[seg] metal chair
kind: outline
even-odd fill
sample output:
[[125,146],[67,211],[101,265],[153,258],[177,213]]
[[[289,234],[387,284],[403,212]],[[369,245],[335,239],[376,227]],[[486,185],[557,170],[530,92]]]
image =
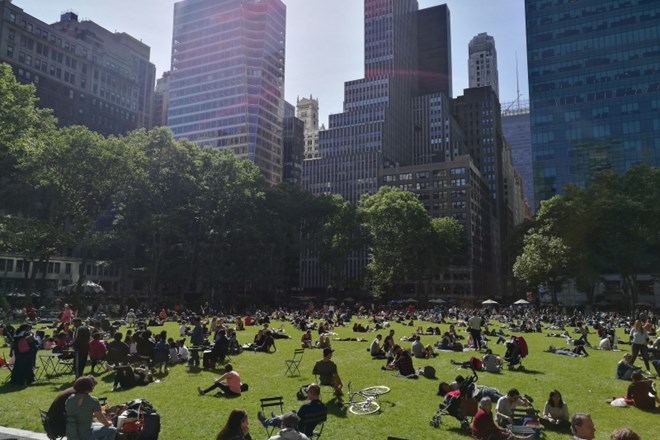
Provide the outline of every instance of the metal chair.
[[[300,422],[297,431],[307,433],[309,439],[317,438],[316,439],[320,438],[323,431],[324,423],[327,419],[327,412],[322,412],[324,413],[306,415]],[[307,429],[307,425],[315,427],[311,431]]]
[[[273,407],[279,407],[278,415],[283,413],[283,399],[282,395],[277,397],[272,397],[264,398],[260,399],[261,412],[267,416],[271,412],[266,410],[271,408],[271,411]],[[266,426],[265,428],[269,437],[273,436],[273,434],[278,427],[276,426]]]
[[66,435],[60,435],[53,432],[53,428],[49,419],[48,413],[46,411],[39,409],[42,425],[46,434],[48,438],[52,440],[63,439]]
[[289,375],[292,377],[297,374],[300,375],[299,367],[305,350],[301,348],[302,349],[295,349],[294,351],[293,358],[285,360],[287,368],[284,375]]

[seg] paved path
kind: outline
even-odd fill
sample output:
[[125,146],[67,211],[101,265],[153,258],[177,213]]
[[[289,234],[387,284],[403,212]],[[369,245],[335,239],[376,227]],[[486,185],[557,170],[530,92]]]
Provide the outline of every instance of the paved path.
[[49,440],[45,433],[39,433],[23,430],[1,426],[0,427],[0,440]]

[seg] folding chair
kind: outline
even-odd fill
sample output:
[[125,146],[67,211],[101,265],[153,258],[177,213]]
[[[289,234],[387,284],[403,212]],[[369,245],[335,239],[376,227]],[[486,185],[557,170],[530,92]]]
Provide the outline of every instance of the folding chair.
[[294,351],[293,358],[285,360],[287,368],[284,375],[289,375],[292,377],[297,374],[300,375],[299,367],[305,350],[301,348],[302,349],[295,349]]
[[[321,435],[324,427],[324,423],[327,419],[327,412],[322,412],[324,413],[306,415],[300,422],[298,427],[298,431],[302,432],[307,434],[308,438],[312,439],[314,438],[318,439]],[[311,432],[306,426],[314,426],[313,430]]]
[[63,439],[66,436],[54,433],[47,412],[43,410],[39,409],[42,425],[47,436],[51,440]]
[[[279,407],[279,414],[283,414],[283,399],[282,395],[277,397],[272,397],[264,398],[260,399],[261,411],[267,417],[273,407]],[[273,434],[278,427],[274,426],[266,426],[265,428],[269,437],[273,436]]]

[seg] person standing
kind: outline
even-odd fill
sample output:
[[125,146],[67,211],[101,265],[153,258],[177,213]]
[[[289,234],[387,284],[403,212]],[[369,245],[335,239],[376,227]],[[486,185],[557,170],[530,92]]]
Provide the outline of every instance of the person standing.
[[630,340],[632,347],[632,355],[631,364],[633,364],[641,351],[641,356],[645,364],[647,372],[650,372],[649,357],[648,349],[647,345],[649,341],[649,333],[643,328],[640,320],[636,320],[630,332]]
[[90,333],[89,328],[83,323],[81,318],[77,317],[72,320],[74,327],[74,334],[72,344],[71,344],[74,350],[74,369],[75,377],[78,378],[82,376],[86,365],[89,351]]
[[468,320],[468,326],[469,326],[468,330],[473,340],[474,348],[479,351],[482,347],[481,342],[481,329],[482,321],[481,317],[474,313]]
[[[89,377],[81,377],[76,380],[73,386],[75,393],[68,398],[65,403],[66,415],[66,435],[68,440],[90,440],[95,439],[110,440],[114,440],[117,434],[117,430],[103,412],[99,401],[97,398],[90,395],[95,386],[95,382]],[[93,422],[93,417],[97,418],[98,422]]]
[[189,365],[193,366],[198,367],[200,363],[198,347],[204,344],[205,341],[204,336],[204,330],[201,323],[201,319],[198,315],[193,318],[194,325],[193,329],[190,334],[191,338],[191,347],[195,347],[197,349],[191,351],[191,355]]

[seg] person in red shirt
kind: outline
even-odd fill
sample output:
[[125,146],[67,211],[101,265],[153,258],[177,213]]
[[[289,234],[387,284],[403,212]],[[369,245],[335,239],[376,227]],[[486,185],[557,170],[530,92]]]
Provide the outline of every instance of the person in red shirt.
[[517,436],[510,431],[506,429],[501,428],[496,425],[493,419],[492,408],[492,403],[489,397],[483,397],[479,403],[479,409],[473,419],[471,429],[472,437],[476,440],[511,440],[515,439],[520,440],[525,440],[533,438],[533,434],[526,436]]
[[105,360],[107,352],[107,348],[105,342],[101,337],[101,333],[95,332],[92,336],[92,341],[89,342],[89,355],[91,362],[91,372],[93,375],[95,366],[101,361]]

